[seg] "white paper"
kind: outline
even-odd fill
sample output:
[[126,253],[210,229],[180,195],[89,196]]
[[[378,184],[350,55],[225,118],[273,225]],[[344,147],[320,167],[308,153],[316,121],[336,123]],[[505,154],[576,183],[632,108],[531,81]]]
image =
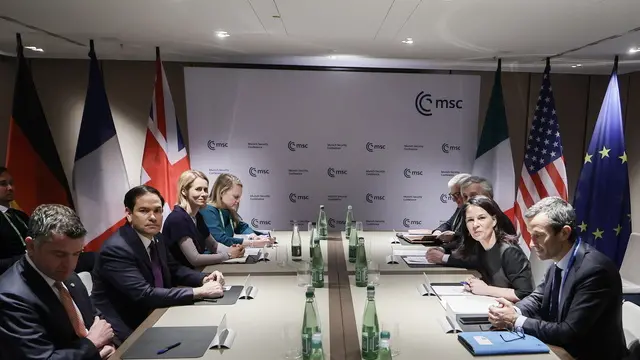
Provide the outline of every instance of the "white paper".
[[260,254],[261,250],[260,248],[255,248],[245,247],[245,251],[244,253],[245,257],[248,256],[256,256]]
[[225,285],[224,287],[223,285],[223,291],[228,291],[233,287],[229,285]]
[[393,254],[396,256],[423,256],[423,258],[426,254],[427,250],[427,248],[422,247],[424,248],[416,249],[399,249],[401,250],[395,249],[393,250]]
[[425,257],[415,256],[408,256],[404,258],[407,263],[410,264],[431,264]]
[[463,285],[457,286],[442,286],[434,285],[436,286],[432,286],[433,291],[440,296],[452,296],[467,295],[472,294],[465,290]]
[[473,336],[474,340],[480,345],[493,345],[491,341],[487,338],[483,336]]

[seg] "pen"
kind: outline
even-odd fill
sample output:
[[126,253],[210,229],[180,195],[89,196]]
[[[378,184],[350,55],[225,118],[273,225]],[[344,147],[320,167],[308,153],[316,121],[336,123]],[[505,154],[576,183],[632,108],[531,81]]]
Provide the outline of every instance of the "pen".
[[469,286],[469,283],[465,281],[460,282],[461,285],[465,285]]
[[182,342],[178,342],[176,343],[158,351],[157,350],[157,355],[163,354],[176,347],[182,344],[180,343]]
[[218,300],[216,299],[203,298],[199,300],[201,301],[210,302],[217,303]]

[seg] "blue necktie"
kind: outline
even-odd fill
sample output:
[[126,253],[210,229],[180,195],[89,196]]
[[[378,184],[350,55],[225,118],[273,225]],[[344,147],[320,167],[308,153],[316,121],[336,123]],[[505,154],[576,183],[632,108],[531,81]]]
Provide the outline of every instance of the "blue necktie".
[[160,288],[164,287],[164,284],[162,274],[161,266],[158,254],[157,245],[153,240],[149,246],[150,258],[151,258],[152,270],[154,278],[154,286]]

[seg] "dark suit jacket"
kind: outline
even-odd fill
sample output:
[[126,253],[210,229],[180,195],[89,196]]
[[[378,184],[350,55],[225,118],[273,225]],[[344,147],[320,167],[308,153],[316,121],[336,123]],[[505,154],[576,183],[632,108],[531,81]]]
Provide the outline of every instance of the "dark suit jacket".
[[[78,337],[60,300],[42,277],[23,257],[4,273],[0,278],[0,360],[40,359],[61,360],[100,359],[99,351],[89,339]],[[78,276],[74,274],[64,282],[81,314],[87,329],[91,327],[97,313],[90,300],[87,290]]]
[[[7,270],[25,254],[26,247],[23,242],[26,237],[27,231],[27,227],[29,220],[29,216],[25,213],[16,209],[9,209],[12,213],[14,219],[9,223],[5,217],[0,213],[0,275]],[[16,229],[11,226],[12,222]],[[18,230],[19,234],[15,232]]]
[[[112,326],[117,337],[123,341],[139,326],[154,309],[159,308],[193,304],[193,287],[201,286],[205,275],[201,273],[178,264],[169,253],[164,245],[161,234],[157,234],[158,244],[157,248],[162,269],[164,288],[158,288],[154,286],[154,280],[150,258],[138,234],[130,225],[126,224],[105,241],[97,257],[95,266],[92,274],[93,282],[92,299],[97,307]],[[182,288],[174,287],[179,285],[186,286]]]
[[523,328],[526,334],[530,334],[549,344],[561,346],[574,357],[579,359],[610,360],[619,360],[628,355],[622,325],[622,290],[621,279],[616,265],[607,257],[587,244],[582,243],[577,252],[574,264],[570,270],[562,290],[559,322],[548,321],[551,289],[551,281],[555,267],[550,266],[543,281],[534,292],[516,305],[528,319],[524,323]]

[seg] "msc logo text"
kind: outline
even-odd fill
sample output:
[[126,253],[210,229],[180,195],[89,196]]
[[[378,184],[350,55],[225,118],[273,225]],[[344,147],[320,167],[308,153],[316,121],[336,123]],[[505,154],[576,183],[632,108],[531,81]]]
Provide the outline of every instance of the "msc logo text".
[[329,227],[334,228],[337,226],[335,225],[344,225],[346,221],[336,220],[334,218],[330,218],[329,217],[328,222]]
[[288,144],[288,149],[291,151],[296,151],[296,149],[308,149],[308,144],[306,143],[296,143],[292,141],[289,141]]
[[405,178],[411,178],[414,176],[423,176],[423,171],[419,171],[408,169],[410,168],[405,168],[403,173]]
[[271,226],[271,220],[261,220],[254,218],[252,218],[251,223],[252,227],[257,228],[258,228],[261,226]]
[[432,109],[435,106],[436,109],[462,109],[463,100],[457,100],[442,98],[437,99],[433,99],[431,94],[422,91],[415,97],[415,105],[416,109],[421,115],[426,116],[433,116]]
[[343,169],[336,169],[332,167],[330,167],[329,169],[328,167],[327,173],[329,177],[334,178],[335,176],[346,175],[347,175],[347,170]]
[[460,151],[461,147],[458,145],[450,145],[447,143],[443,143],[441,147],[443,153],[449,153],[452,151]]
[[270,174],[270,170],[268,169],[258,169],[254,167],[250,167],[249,170],[249,175],[252,177],[257,177],[260,175],[268,175]]
[[402,222],[404,227],[409,228],[413,225],[422,225],[422,221],[418,220],[411,220],[407,218],[404,218]]
[[369,152],[374,152],[374,150],[386,150],[386,145],[384,144],[374,144],[370,142],[367,142],[365,146],[366,150]]
[[226,142],[216,142],[213,140],[209,140],[207,143],[207,147],[211,150],[213,151],[217,149],[215,148],[228,148],[228,143]]
[[385,197],[386,196],[374,195],[370,193],[367,193],[366,196],[366,201],[369,203],[374,203],[374,201],[382,201],[386,200]]
[[453,197],[449,194],[444,194],[444,193],[440,195],[440,201],[443,203],[447,203],[449,201],[453,201]]
[[307,195],[298,195],[295,193],[291,193],[290,192],[289,197],[290,202],[295,203],[299,200],[309,200],[309,196]]

